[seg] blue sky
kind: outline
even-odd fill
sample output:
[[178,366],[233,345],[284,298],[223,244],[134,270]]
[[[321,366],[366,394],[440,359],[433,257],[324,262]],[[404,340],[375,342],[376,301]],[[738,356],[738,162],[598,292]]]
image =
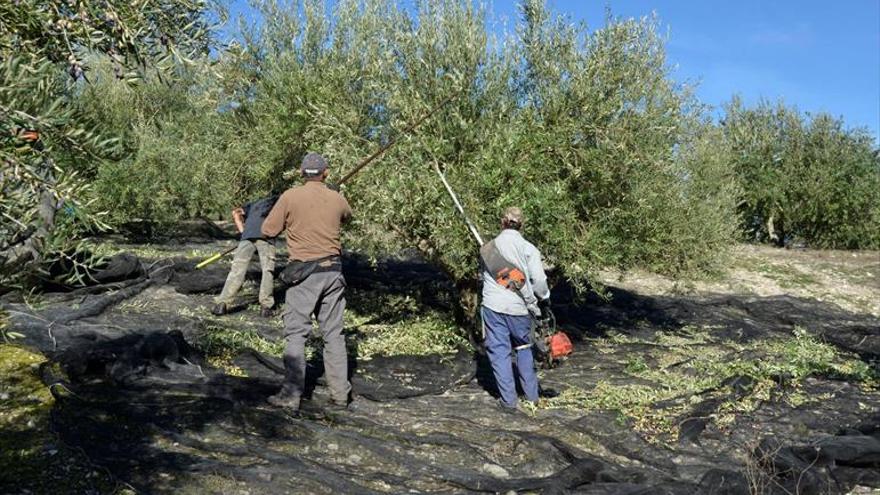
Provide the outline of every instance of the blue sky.
[[[656,12],[669,31],[667,50],[669,63],[675,67],[673,77],[681,81],[699,82],[697,95],[703,102],[716,106],[728,101],[734,93],[739,93],[748,104],[763,98],[775,100],[780,97],[804,111],[815,112],[823,111],[843,118],[848,127],[867,127],[880,142],[880,0],[775,0],[771,1],[691,0],[547,0],[552,10],[570,16],[573,21],[585,21],[591,30],[604,24],[606,6],[615,16],[636,17]],[[518,16],[517,2],[501,0],[487,3],[495,18],[506,19],[511,26]],[[231,0],[231,13],[248,12],[245,0]]]

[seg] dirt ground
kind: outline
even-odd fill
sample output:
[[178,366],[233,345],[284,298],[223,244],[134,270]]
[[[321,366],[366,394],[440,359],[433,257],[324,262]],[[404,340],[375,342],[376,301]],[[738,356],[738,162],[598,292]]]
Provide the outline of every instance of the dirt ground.
[[762,297],[785,295],[812,299],[833,304],[853,313],[865,313],[880,317],[880,253],[873,251],[848,251],[793,249],[781,249],[767,246],[742,244],[733,249],[731,266],[721,275],[710,280],[686,281],[674,281],[668,278],[641,271],[635,271],[624,274],[606,271],[602,273],[603,282],[647,295],[714,293],[719,294],[751,294]]
[[253,280],[246,285],[238,312],[218,318],[209,314],[212,296],[220,291],[228,263],[193,272],[194,261],[235,243],[210,232],[198,232],[153,245],[112,238],[95,242],[108,255],[124,250],[138,256],[118,257],[98,286],[36,295],[8,295],[0,302],[10,317],[9,329],[24,336],[0,347],[3,358],[0,415],[0,493],[584,493],[603,494],[876,493],[880,488],[880,393],[877,388],[880,346],[880,254],[737,247],[729,273],[710,280],[683,282],[643,273],[603,273],[610,299],[591,296],[582,301],[564,287],[554,288],[554,307],[561,327],[574,341],[575,353],[557,367],[539,371],[546,394],[538,405],[513,414],[497,409],[493,381],[485,358],[469,350],[448,317],[454,297],[451,286],[432,267],[413,258],[398,257],[373,263],[351,253],[344,259],[349,301],[346,327],[356,401],[348,412],[326,410],[319,340],[311,341],[308,381],[313,391],[299,416],[266,405],[265,399],[278,389],[282,330],[280,318],[259,318]]

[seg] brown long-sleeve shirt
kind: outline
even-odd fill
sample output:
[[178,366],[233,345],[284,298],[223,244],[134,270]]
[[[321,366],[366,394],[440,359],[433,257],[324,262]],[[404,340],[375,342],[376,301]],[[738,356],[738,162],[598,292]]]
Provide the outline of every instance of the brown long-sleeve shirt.
[[284,229],[285,233],[290,259],[305,261],[341,254],[340,232],[342,224],[350,219],[352,211],[347,201],[341,194],[328,188],[322,181],[308,181],[304,184],[287,190],[283,193],[262,224],[262,234],[272,238],[277,237]]

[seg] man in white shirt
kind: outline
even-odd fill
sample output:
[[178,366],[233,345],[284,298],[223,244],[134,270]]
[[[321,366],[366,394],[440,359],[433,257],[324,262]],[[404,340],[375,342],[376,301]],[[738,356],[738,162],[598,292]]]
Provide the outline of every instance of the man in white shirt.
[[517,397],[511,355],[515,349],[517,373],[520,385],[528,401],[538,402],[539,387],[531,345],[531,330],[533,319],[542,316],[539,307],[549,303],[550,294],[540,252],[519,233],[525,220],[520,208],[512,207],[506,210],[501,222],[502,232],[481,250],[483,288],[481,313],[486,335],[486,347],[501,398],[500,406],[512,409],[517,407]]

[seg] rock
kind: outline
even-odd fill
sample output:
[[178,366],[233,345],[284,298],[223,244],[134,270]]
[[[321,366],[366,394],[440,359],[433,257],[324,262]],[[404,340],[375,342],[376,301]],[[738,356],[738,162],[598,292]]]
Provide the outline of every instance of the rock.
[[490,463],[484,463],[482,467],[483,471],[497,478],[508,479],[510,476],[509,472],[502,467],[498,465]]

